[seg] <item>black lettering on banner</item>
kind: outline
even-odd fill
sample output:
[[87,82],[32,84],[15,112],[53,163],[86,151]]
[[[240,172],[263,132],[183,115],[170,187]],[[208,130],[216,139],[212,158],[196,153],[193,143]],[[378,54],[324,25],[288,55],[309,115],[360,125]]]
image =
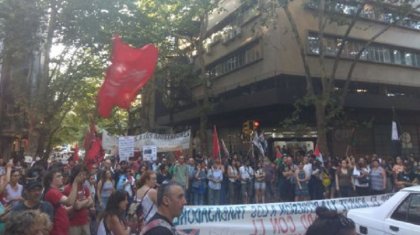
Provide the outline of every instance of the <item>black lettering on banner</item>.
[[257,207],[257,217],[267,217],[269,212],[267,206],[259,205]]
[[253,204],[251,207],[251,211],[252,211],[250,215],[251,215],[252,218],[255,218],[257,215],[257,209]]
[[271,206],[271,210],[270,217],[275,217],[277,213],[277,211],[275,207],[276,206],[272,204]]

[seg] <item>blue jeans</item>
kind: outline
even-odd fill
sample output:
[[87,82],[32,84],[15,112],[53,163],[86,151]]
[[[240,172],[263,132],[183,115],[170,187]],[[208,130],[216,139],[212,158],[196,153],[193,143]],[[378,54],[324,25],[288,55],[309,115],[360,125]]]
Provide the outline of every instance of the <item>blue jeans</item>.
[[202,193],[194,192],[193,195],[193,205],[204,205],[204,193]]
[[222,190],[217,190],[209,188],[208,191],[208,199],[209,203],[207,204],[212,205],[219,205],[220,203],[220,191]]

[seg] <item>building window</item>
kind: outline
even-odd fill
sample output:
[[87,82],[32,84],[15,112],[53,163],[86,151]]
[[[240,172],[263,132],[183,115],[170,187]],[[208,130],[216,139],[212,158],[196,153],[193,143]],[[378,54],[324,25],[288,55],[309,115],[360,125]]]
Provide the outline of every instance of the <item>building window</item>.
[[259,43],[254,43],[253,45],[247,46],[236,51],[219,61],[209,66],[208,71],[209,76],[213,77],[217,77],[228,73],[255,62],[262,59],[261,47]]
[[[369,3],[364,4],[358,17],[370,20],[378,21],[391,24],[398,20],[397,25],[408,28],[413,29],[420,30],[420,18],[414,15],[408,16],[401,20],[399,20],[404,13],[398,11],[398,9],[389,9]],[[357,12],[359,8],[359,4],[355,1],[343,1],[331,0],[327,2],[326,7],[327,11],[350,16],[354,16]],[[315,0],[312,0],[307,3],[307,7],[313,9],[317,9],[319,6],[319,1]]]
[[[411,50],[377,43],[374,43],[367,47],[362,53],[359,60],[365,61],[369,61],[378,63],[403,65],[420,68],[420,51]],[[340,37],[324,35],[324,52],[326,56],[336,56],[342,43],[345,43],[341,56],[343,58],[353,59],[364,47],[366,42],[350,39],[345,42]],[[308,53],[311,54],[319,55],[320,53],[319,35],[316,33],[309,33],[307,37],[307,41]]]

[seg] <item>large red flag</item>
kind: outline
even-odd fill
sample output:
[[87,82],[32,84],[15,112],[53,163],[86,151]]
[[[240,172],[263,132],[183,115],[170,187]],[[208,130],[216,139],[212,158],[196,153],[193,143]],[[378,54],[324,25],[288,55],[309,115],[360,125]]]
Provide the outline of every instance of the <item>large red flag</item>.
[[213,133],[213,150],[212,148],[213,152],[213,157],[215,160],[220,159],[220,147],[217,131],[216,126],[214,126]]
[[99,91],[97,99],[98,105],[98,111],[101,117],[109,117],[114,106],[117,106],[125,109],[129,108],[131,103],[136,97],[141,89],[147,82],[151,78],[157,63],[158,57],[158,49],[152,44],[148,44],[141,48],[135,48],[123,43],[122,39],[118,35],[113,38],[113,47],[111,59],[111,65],[107,68],[105,81]]

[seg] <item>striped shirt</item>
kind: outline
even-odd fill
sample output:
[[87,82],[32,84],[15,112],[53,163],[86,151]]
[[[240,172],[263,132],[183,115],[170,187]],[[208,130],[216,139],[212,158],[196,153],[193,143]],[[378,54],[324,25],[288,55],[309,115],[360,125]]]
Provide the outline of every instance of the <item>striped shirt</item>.
[[383,176],[382,176],[384,169],[381,167],[377,167],[379,168],[372,168],[370,172],[370,177],[371,189],[379,191],[384,190],[384,185]]

